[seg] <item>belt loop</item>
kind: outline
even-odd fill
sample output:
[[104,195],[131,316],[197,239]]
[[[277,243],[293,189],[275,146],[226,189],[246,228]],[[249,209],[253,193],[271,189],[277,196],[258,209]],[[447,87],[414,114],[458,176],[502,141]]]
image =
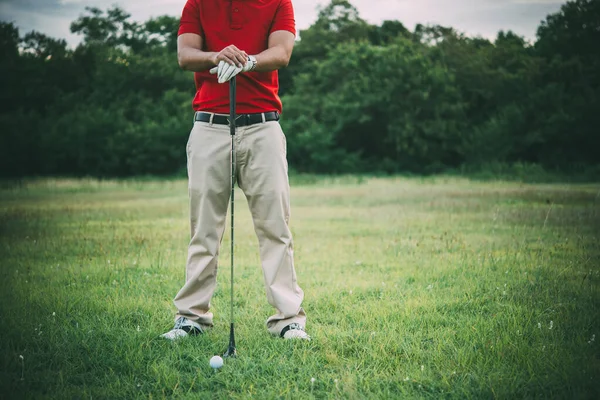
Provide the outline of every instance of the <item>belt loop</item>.
[[263,125],[266,121],[266,119],[264,111],[263,113],[261,113],[262,121]]
[[215,114],[214,113],[210,113],[209,123],[211,127],[213,124],[213,119]]

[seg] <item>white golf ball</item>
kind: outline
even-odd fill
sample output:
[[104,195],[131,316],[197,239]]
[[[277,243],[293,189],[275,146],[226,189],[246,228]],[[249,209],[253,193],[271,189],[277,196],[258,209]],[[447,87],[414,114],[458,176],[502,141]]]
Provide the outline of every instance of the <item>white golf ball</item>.
[[222,367],[223,365],[223,359],[219,356],[216,355],[211,358],[209,362],[211,367],[214,369],[218,369]]

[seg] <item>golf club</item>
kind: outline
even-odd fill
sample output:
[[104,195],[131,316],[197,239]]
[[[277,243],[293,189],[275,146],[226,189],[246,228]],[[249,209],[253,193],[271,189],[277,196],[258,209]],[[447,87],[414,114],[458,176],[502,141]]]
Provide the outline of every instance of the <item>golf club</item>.
[[224,357],[236,357],[236,352],[234,326],[234,312],[233,308],[234,294],[234,195],[235,173],[235,149],[234,145],[235,141],[236,109],[236,77],[233,77],[229,82],[230,111],[229,120],[231,143],[231,189],[230,198],[231,220],[231,236],[230,240],[231,246],[231,299],[230,303],[231,307],[230,322],[230,330],[229,345],[227,350],[224,354]]

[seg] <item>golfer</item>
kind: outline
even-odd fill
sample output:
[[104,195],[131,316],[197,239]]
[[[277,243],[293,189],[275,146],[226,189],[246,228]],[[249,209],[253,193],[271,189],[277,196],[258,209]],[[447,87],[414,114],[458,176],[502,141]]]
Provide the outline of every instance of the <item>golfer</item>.
[[218,255],[224,229],[231,187],[231,138],[228,124],[229,100],[228,81],[235,76],[237,81],[237,113],[235,142],[236,178],[247,199],[258,239],[267,298],[276,312],[266,320],[266,328],[271,334],[285,338],[310,339],[304,330],[306,318],[302,305],[304,294],[297,282],[293,258],[293,240],[288,224],[290,216],[290,191],[287,172],[286,139],[278,121],[282,106],[278,93],[278,69],[288,65],[295,41],[295,21],[291,0],[187,0],[181,17],[178,35],[178,62],[183,69],[193,71],[197,90],[193,100],[194,124],[187,145],[187,162],[191,234],[188,252],[185,283],[174,299],[177,312],[173,329],[161,336],[169,340],[200,334],[213,325],[213,315],[210,311],[210,302],[216,287]]

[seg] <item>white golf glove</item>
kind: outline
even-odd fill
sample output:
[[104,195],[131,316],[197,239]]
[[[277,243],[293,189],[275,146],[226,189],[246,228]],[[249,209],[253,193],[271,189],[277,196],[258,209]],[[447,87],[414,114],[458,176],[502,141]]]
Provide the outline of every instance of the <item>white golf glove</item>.
[[248,56],[248,60],[243,67],[239,67],[230,64],[224,61],[220,61],[217,67],[212,68],[210,71],[211,74],[217,74],[218,79],[218,83],[223,83],[228,81],[238,74],[242,72],[246,72],[251,71],[255,68],[256,64],[256,58],[253,56]]

